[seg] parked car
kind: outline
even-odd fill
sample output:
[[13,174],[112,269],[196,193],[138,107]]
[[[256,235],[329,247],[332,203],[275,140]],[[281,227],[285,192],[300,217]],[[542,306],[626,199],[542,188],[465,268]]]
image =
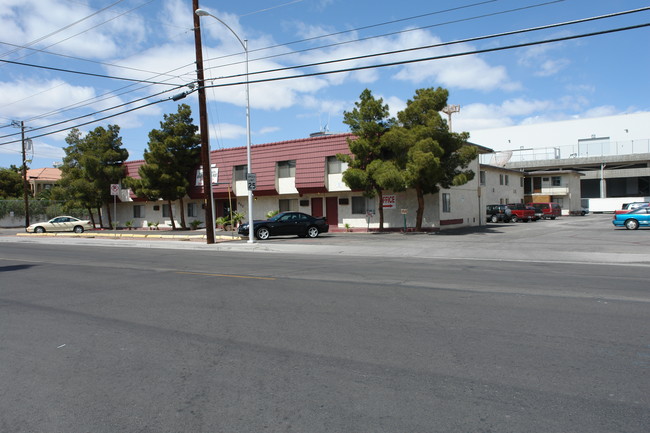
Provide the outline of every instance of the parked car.
[[543,213],[543,219],[551,219],[553,220],[562,215],[562,211],[560,206],[558,203],[550,202],[535,202],[533,203],[528,203],[529,206],[537,207],[541,209]]
[[[256,238],[263,240],[267,239],[271,236],[294,235],[301,237],[306,237],[315,238],[321,233],[325,233],[329,231],[329,226],[324,217],[316,217],[300,212],[282,212],[266,220],[258,221],[253,221],[253,232]],[[249,223],[244,223],[238,228],[238,233],[243,236],[249,236]]]
[[615,215],[620,214],[626,214],[632,211],[633,210],[643,207],[647,207],[650,203],[646,202],[630,202],[632,203],[627,203],[623,204],[622,209],[613,211]]
[[535,221],[542,219],[543,219],[544,214],[541,208],[542,207],[538,207],[533,203],[531,204],[529,204],[528,207],[529,208],[533,210],[535,214],[532,220]]
[[643,206],[624,214],[615,214],[612,222],[615,227],[624,227],[629,230],[635,230],[641,227],[650,227],[650,206]]
[[59,232],[64,232],[68,231],[78,233],[82,233],[86,230],[90,230],[94,228],[89,220],[81,220],[77,218],[69,216],[58,216],[46,222],[41,222],[32,224],[26,228],[26,231],[30,233]]
[[535,212],[534,210],[529,208],[522,203],[516,203],[512,204],[507,205],[511,212],[511,221],[514,222],[520,221],[527,222],[531,221],[534,218]]
[[498,204],[492,204],[490,205],[486,205],[486,220],[494,223],[501,222],[510,222],[510,217],[507,211],[508,207],[506,205]]

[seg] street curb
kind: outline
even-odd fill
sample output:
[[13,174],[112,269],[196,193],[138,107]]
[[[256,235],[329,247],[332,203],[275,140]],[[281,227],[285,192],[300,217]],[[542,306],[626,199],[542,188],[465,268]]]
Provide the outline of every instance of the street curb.
[[[206,240],[208,236],[204,234],[196,235],[168,234],[155,233],[155,234],[117,233],[95,232],[73,233],[45,233],[17,233],[16,236],[25,237],[55,237],[78,238],[96,238],[119,239],[123,238],[128,239],[152,239],[175,240],[185,240],[189,241],[196,240]],[[215,236],[215,240],[224,241],[238,241],[242,239],[240,236]]]

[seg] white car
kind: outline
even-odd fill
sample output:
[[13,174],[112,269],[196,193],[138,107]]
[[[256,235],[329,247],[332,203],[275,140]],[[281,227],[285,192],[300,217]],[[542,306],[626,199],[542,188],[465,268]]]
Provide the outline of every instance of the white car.
[[90,230],[94,228],[89,220],[81,220],[77,218],[69,216],[58,216],[46,222],[43,222],[32,224],[25,229],[29,233],[61,232],[68,231],[78,233],[82,233],[86,230]]

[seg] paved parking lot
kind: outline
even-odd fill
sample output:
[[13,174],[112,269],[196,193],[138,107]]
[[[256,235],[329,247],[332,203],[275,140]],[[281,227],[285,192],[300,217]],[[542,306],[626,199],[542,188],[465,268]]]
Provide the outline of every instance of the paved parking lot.
[[586,216],[564,217],[554,220],[543,220],[527,223],[489,223],[485,226],[448,230],[437,233],[351,233],[339,232],[323,234],[315,239],[291,237],[278,237],[250,244],[245,240],[237,240],[208,245],[202,240],[187,241],[170,237],[186,234],[196,235],[197,232],[160,232],[162,239],[130,238],[119,239],[87,238],[69,236],[63,237],[45,237],[25,235],[23,229],[0,229],[0,242],[34,242],[115,246],[134,245],[152,248],[197,249],[266,253],[315,254],[396,257],[447,258],[490,260],[557,262],[584,262],[650,265],[650,230],[641,229],[634,231],[616,228],[611,223],[612,216],[607,214],[595,214]]

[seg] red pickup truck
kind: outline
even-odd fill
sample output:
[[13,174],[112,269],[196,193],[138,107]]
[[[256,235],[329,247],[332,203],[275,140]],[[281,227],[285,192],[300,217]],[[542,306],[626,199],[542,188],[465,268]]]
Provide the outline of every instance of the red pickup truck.
[[522,203],[517,203],[513,204],[507,204],[507,206],[510,210],[510,218],[511,222],[515,222],[519,221],[528,222],[534,219],[535,215],[534,209],[528,207]]
[[644,202],[631,202],[633,203],[628,203],[624,204],[621,210],[615,210],[614,215],[620,214],[625,214],[640,207],[647,207],[650,203]]

